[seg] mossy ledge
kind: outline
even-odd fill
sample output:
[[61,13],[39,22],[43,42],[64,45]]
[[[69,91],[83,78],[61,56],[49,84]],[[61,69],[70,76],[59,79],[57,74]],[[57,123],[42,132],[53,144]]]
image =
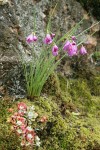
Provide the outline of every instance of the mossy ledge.
[[[0,121],[0,150],[25,150],[20,146],[20,142],[18,138],[15,134],[15,133],[11,131],[11,127],[7,121],[10,115],[7,110],[12,107],[12,108],[16,109],[16,105],[19,101],[23,101],[24,102],[28,105],[34,105],[39,115],[40,116],[44,116],[42,115],[48,116],[48,120],[46,124],[44,125],[44,129],[39,133],[41,140],[41,147],[37,148],[37,147],[33,149],[36,150],[89,150],[100,150],[100,104],[99,89],[97,85],[97,90],[96,90],[96,86],[99,80],[100,80],[99,77],[95,77],[93,82],[90,84],[88,84],[87,80],[83,80],[82,78],[78,79],[67,79],[61,75],[59,74],[60,75],[53,74],[48,80],[44,88],[43,93],[39,98],[35,98],[32,100],[23,99],[16,101],[13,102],[10,97],[4,97],[6,98],[0,100],[0,112],[1,116]],[[30,150],[32,149],[28,147],[24,149],[26,150]],[[93,90],[96,94],[92,93]],[[98,91],[96,92],[94,90]]]

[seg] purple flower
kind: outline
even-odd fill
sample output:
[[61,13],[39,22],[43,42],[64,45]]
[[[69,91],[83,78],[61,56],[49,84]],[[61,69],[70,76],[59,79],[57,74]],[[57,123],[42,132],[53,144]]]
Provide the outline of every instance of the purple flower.
[[76,39],[76,37],[74,36],[72,36],[72,40],[75,41]]
[[58,54],[58,49],[57,45],[54,45],[52,49],[52,52],[53,56],[57,56]]
[[29,43],[29,44],[33,42],[36,42],[37,41],[37,37],[35,35],[31,34],[26,38],[27,43]]
[[55,35],[54,33],[51,33],[51,37],[52,39],[56,36]]
[[73,42],[69,44],[67,53],[69,53],[67,54],[71,57],[75,55],[77,55],[77,46],[75,42]]
[[72,41],[72,45],[76,45],[76,42],[74,41]]
[[52,38],[50,34],[47,34],[44,40],[44,43],[47,44],[51,44],[52,42]]
[[71,43],[68,41],[67,41],[64,46],[63,49],[65,51],[67,51],[69,46]]
[[87,54],[87,51],[83,45],[80,50],[80,54],[83,55]]
[[35,43],[37,40],[37,36],[34,35],[33,39]]

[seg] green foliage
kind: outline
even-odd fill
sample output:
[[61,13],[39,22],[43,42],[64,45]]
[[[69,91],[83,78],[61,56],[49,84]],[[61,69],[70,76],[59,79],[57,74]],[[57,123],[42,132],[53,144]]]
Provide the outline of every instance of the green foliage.
[[[35,65],[33,68],[33,64],[34,62],[30,62],[28,70],[27,69],[27,68],[24,69],[25,73],[26,80],[27,84],[27,88],[28,96],[31,98],[35,96],[40,96],[40,94],[44,84],[48,78],[49,76],[55,68],[55,62],[54,64],[55,59],[56,58],[51,55],[50,54],[48,59],[47,55],[48,57],[48,52],[45,53],[43,52],[47,50],[45,48],[41,53],[39,57],[35,63]],[[35,59],[31,60],[33,61]]]

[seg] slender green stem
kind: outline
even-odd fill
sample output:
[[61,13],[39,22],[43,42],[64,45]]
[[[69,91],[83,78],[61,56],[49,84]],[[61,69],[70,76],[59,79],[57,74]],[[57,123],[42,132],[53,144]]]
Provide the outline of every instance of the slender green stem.
[[76,36],[77,37],[78,37],[84,33],[92,28],[96,25],[100,23],[100,21],[98,22],[85,30]]

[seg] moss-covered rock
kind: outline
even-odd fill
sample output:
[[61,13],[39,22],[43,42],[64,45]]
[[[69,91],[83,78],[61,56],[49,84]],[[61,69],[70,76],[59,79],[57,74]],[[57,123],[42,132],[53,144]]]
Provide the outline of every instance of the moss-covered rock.
[[53,73],[54,74],[50,75],[44,86],[43,91],[43,93],[45,93],[49,95],[56,95],[60,93],[61,92],[58,78],[57,74]]
[[90,81],[88,81],[89,87],[92,95],[100,96],[100,76],[98,76],[94,77],[96,76],[92,77]]
[[7,119],[9,115],[8,108],[14,104],[10,101],[6,100],[0,100],[0,150],[20,150],[21,146],[20,148],[19,144],[20,146],[20,142],[18,138],[14,132],[12,132],[11,127],[9,124],[8,122],[7,124]]
[[[33,125],[33,128],[37,127],[42,129],[37,132],[41,140],[41,145],[39,148],[35,147],[34,150],[69,150],[94,150],[98,149],[99,150],[100,144],[100,117],[99,119],[100,113],[100,97],[98,96],[92,96],[91,90],[95,91],[93,90],[95,89],[88,88],[92,86],[90,85],[89,87],[87,80],[81,78],[79,79],[67,79],[61,75],[53,75],[52,78],[50,77],[45,86],[44,92],[42,96],[37,98],[34,98],[32,102],[26,99],[15,101],[8,101],[10,100],[5,98],[5,99],[0,101],[0,107],[3,109],[0,109],[1,118],[0,119],[0,150],[22,150],[24,149],[20,146],[20,142],[19,139],[13,131],[12,133],[11,127],[9,123],[7,123],[7,117],[8,119],[10,115],[8,112],[8,108],[12,107],[16,112],[16,106],[19,101],[21,101],[25,102],[28,106],[33,105],[34,105],[40,117],[44,116],[44,115],[48,117],[47,123],[44,124],[42,128],[41,124],[40,127],[36,121]],[[96,76],[96,81],[92,83],[94,88],[98,82],[99,84],[99,80]],[[24,150],[30,150],[32,149],[28,147]],[[52,88],[53,85],[53,90]]]
[[79,106],[81,104],[86,107],[83,108],[87,109],[91,106],[92,102],[91,101],[91,95],[90,90],[88,86],[86,81],[81,79],[78,80],[76,79],[72,80],[70,80],[70,84],[69,91],[71,95],[74,102],[79,103]]
[[[59,105],[52,96],[48,97],[41,97],[38,99],[34,99],[33,103],[28,100],[22,100],[28,105],[32,105],[34,104],[39,116],[45,115],[48,116],[48,120],[43,130],[40,131],[41,145],[41,146],[38,150],[67,150],[65,149],[72,150],[89,150],[93,150],[99,146],[100,146],[100,136],[99,132],[100,128],[99,123],[100,123],[100,119],[98,118],[100,114],[100,101],[99,97],[95,97],[95,96],[91,98],[92,105],[90,111],[86,112],[83,112],[82,107],[84,107],[84,103],[81,104],[77,99],[75,106],[76,107],[80,107],[80,112],[78,113],[73,111],[68,107],[66,107],[66,112],[64,115],[62,114],[60,109],[61,109]],[[1,119],[0,130],[1,128],[0,137],[0,148],[3,150],[5,147],[5,150],[20,150],[23,148],[21,148],[17,137],[14,132],[12,132],[8,123],[6,122],[9,115],[8,111],[7,111],[9,107],[11,107],[15,108],[17,103],[18,102],[9,103],[11,104],[7,106],[5,102],[1,100],[1,104],[0,102],[1,108],[3,105],[3,110],[1,110],[1,115],[2,113]],[[37,150],[37,148],[33,149]]]

